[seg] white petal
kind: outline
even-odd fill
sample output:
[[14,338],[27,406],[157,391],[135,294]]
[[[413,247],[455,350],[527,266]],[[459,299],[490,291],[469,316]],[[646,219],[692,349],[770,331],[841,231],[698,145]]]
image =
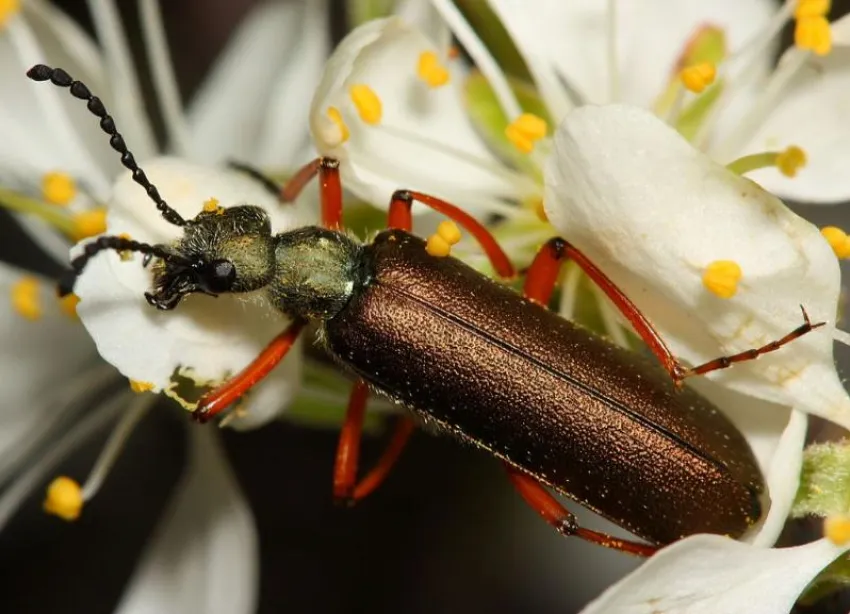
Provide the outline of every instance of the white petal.
[[747,396],[724,387],[705,378],[694,378],[690,384],[723,411],[746,438],[755,456],[767,487],[769,506],[765,506],[762,522],[746,534],[743,540],[758,546],[770,546],[777,540],[787,519],[799,485],[807,426],[807,415],[773,403]]
[[598,599],[583,610],[581,614],[652,614],[658,612],[669,614],[776,614],[790,612],[796,600],[814,577],[847,549],[822,540],[795,548],[767,549],[746,545],[721,536],[698,535],[676,543],[657,553],[636,571],[610,588]]
[[[432,89],[417,77],[417,65],[421,52],[437,50],[437,45],[397,18],[369,22],[350,33],[337,48],[328,63],[312,104],[310,121],[313,138],[321,154],[340,158],[342,176],[346,187],[362,198],[378,206],[389,203],[392,192],[400,188],[419,190],[447,199],[469,210],[533,194],[537,189],[533,183],[515,174],[496,159],[477,136],[465,113],[458,72],[452,64],[447,65],[452,74],[449,84]],[[382,117],[378,125],[369,125],[361,120],[349,95],[349,87],[360,84],[369,86],[382,101]],[[350,139],[341,143],[339,127],[326,115],[330,106],[339,110],[350,132]]]
[[837,203],[850,199],[850,176],[846,171],[850,163],[850,110],[847,105],[847,93],[850,89],[850,15],[833,24],[834,48],[828,56],[821,57],[793,48],[785,53],[780,63],[780,69],[805,57],[805,64],[772,98],[773,103],[757,118],[758,124],[730,127],[733,131],[732,138],[742,145],[733,157],[766,151],[780,151],[791,145],[800,146],[807,154],[807,163],[794,178],[787,178],[774,168],[760,170],[749,175],[767,189],[784,197],[804,202],[819,203]]
[[[696,0],[682,0],[673,3],[662,0],[645,0],[641,2],[620,1],[616,3],[616,62],[620,78],[620,96],[617,100],[648,106],[665,88],[677,60],[689,39],[700,26],[711,24],[724,28],[730,49],[736,49],[746,42],[766,24],[775,9],[774,3],[767,0],[744,2],[725,0],[707,3]],[[611,102],[608,50],[608,2],[597,0],[541,0],[535,3],[533,11],[529,11],[526,3],[501,2],[502,21],[507,25],[518,19],[518,23],[534,20],[534,27],[512,29],[519,50],[543,48],[562,77],[589,102]]]
[[251,513],[228,466],[215,429],[194,427],[189,425],[190,450],[189,464],[137,569],[117,610],[118,614],[159,614],[165,612],[203,612],[209,614],[252,614],[256,609],[258,588],[258,540]]
[[[137,254],[129,261],[122,261],[116,253],[109,251],[92,259],[85,273],[77,282],[76,291],[81,299],[78,312],[103,357],[131,379],[154,384],[154,390],[167,388],[177,370],[199,383],[220,382],[249,364],[271,339],[287,327],[288,319],[268,305],[261,296],[224,295],[216,298],[194,294],[172,311],[158,311],[146,303],[144,293],[151,286],[151,272],[141,266],[141,257]],[[175,159],[163,158],[144,164],[148,176],[171,206],[187,219],[194,217],[208,198],[217,198],[224,207],[247,203],[264,207],[270,214],[273,232],[280,232],[298,225],[294,209],[281,205],[254,180],[232,171],[200,167]],[[108,220],[108,233],[113,234],[127,233],[135,240],[168,244],[179,235],[179,229],[162,219],[142,189],[133,182],[128,172],[116,183]],[[243,408],[252,413],[251,424],[255,424],[259,416],[270,417],[287,405],[296,391],[300,370],[300,352],[296,348],[247,398]]]
[[262,4],[248,14],[191,104],[189,113],[194,159],[206,162],[218,162],[228,159],[286,167],[297,162],[309,152],[309,139],[306,131],[310,98],[315,87],[329,46],[324,1],[305,0],[300,2],[271,2]]
[[[832,356],[832,333],[841,277],[835,255],[815,227],[791,212],[779,200],[696,151],[671,128],[647,112],[627,106],[583,107],[568,115],[555,137],[555,151],[547,167],[546,211],[554,227],[599,265],[652,321],[676,355],[693,364],[758,346],[782,337],[803,323],[799,305],[803,304],[814,322],[826,321],[828,325],[796,340],[787,348],[709,375],[713,379],[744,393],[824,417],[850,427],[850,400],[837,376]],[[702,285],[704,267],[717,260],[736,260],[743,272],[736,296],[721,300]]]
[[86,375],[97,363],[97,355],[89,337],[79,322],[62,313],[56,300],[51,282],[43,279],[40,290],[40,297],[43,308],[42,317],[34,321],[27,320],[12,309],[11,287],[27,274],[4,264],[0,265],[0,379],[6,384],[0,388],[0,476],[7,474],[6,469],[40,441],[53,425],[61,421],[74,406],[68,402],[74,399],[58,398],[54,393],[59,389],[67,393],[74,380],[81,377],[91,384],[95,383]]

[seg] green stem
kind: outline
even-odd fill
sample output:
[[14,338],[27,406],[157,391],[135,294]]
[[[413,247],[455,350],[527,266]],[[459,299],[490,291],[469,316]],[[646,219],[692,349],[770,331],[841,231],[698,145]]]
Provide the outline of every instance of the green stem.
[[749,172],[763,168],[772,167],[776,166],[778,152],[765,152],[763,153],[753,154],[742,157],[726,165],[727,169],[739,175],[743,175]]
[[73,236],[76,229],[72,217],[64,210],[54,205],[51,205],[35,199],[24,196],[19,193],[0,187],[0,208],[38,217],[68,236]]

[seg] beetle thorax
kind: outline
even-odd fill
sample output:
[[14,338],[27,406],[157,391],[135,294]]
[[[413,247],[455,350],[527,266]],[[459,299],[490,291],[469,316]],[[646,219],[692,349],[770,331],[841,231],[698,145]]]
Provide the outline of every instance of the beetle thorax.
[[276,268],[275,276],[269,287],[269,296],[273,304],[280,310],[290,315],[311,319],[327,320],[337,314],[349,300],[357,287],[364,281],[360,264],[362,248],[359,244],[341,232],[315,227],[305,227],[276,236],[275,250]]

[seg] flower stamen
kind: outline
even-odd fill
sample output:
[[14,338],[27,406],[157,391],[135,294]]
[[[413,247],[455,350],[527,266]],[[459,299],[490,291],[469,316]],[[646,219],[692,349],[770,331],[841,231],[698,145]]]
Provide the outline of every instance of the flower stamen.
[[797,0],[796,6],[794,10],[794,19],[800,19],[815,17],[825,17],[831,9],[831,0]]
[[67,316],[72,319],[79,319],[76,309],[81,299],[76,295],[72,293],[58,299],[60,310]]
[[349,93],[351,99],[355,106],[362,121],[368,124],[373,125],[380,123],[382,116],[382,104],[380,99],[374,91],[368,85],[361,84],[351,86]]
[[795,177],[799,169],[805,166],[807,162],[806,152],[795,144],[780,152],[765,152],[744,156],[728,164],[727,169],[737,174],[742,175],[762,168],[775,167],[784,175],[790,178]]
[[48,172],[42,178],[42,196],[45,201],[51,204],[59,206],[66,206],[76,197],[77,193],[76,184],[74,180],[70,175],[60,172]]
[[145,381],[134,380],[130,379],[129,382],[130,387],[133,392],[139,394],[153,390],[156,387],[153,383]]
[[832,35],[829,22],[827,18],[823,16],[815,16],[813,17],[806,17],[797,19],[795,30],[795,44],[797,48],[811,51],[816,54],[822,56],[829,54],[832,48]]
[[534,150],[535,142],[545,137],[548,131],[548,126],[546,121],[540,117],[531,113],[523,113],[505,128],[505,134],[509,141],[522,153],[529,153]]
[[838,546],[842,546],[850,542],[850,516],[843,514],[837,514],[826,517],[823,523],[823,535],[834,544]]
[[837,258],[842,259],[850,258],[850,237],[840,228],[832,226],[821,228],[821,234],[831,246]]
[[84,501],[80,485],[74,480],[65,476],[61,476],[54,479],[48,487],[46,497],[43,504],[43,508],[46,513],[55,515],[67,521],[73,521],[79,518]]
[[683,69],[680,73],[680,78],[685,87],[690,91],[696,93],[701,93],[710,85],[714,82],[717,74],[716,65],[712,62],[702,62],[689,66]]
[[435,88],[445,85],[450,81],[450,74],[447,68],[443,66],[435,52],[431,51],[425,51],[420,54],[417,66],[417,76],[430,87]]
[[73,218],[74,229],[71,236],[77,241],[97,235],[101,234],[106,231],[106,210],[103,208],[96,208],[76,214]]
[[35,321],[41,318],[43,310],[40,295],[40,284],[38,279],[31,276],[27,276],[22,278],[13,285],[11,289],[11,297],[14,310],[21,316],[29,320]]
[[726,299],[732,298],[736,294],[738,283],[742,276],[742,272],[740,267],[735,261],[725,260],[719,260],[710,263],[705,269],[702,280],[704,287],[717,296]]
[[20,0],[0,0],[0,28],[5,27],[9,20],[20,11]]

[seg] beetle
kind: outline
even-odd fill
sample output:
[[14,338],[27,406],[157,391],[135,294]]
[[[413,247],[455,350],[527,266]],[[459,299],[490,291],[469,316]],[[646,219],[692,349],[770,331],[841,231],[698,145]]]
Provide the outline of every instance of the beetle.
[[[187,295],[262,292],[272,307],[291,317],[292,323],[242,372],[201,398],[194,417],[205,422],[235,402],[281,360],[308,322],[318,323],[318,340],[339,365],[356,377],[339,440],[334,473],[334,496],[351,503],[369,494],[387,474],[417,424],[485,450],[503,462],[513,484],[526,501],[560,532],[638,555],[651,555],[658,547],[699,532],[739,536],[760,519],[764,481],[747,440],[714,405],[681,382],[685,379],[771,352],[823,324],[812,324],[803,309],[804,324],[767,345],[688,368],[675,358],[653,326],[603,272],[563,238],[553,238],[540,249],[527,272],[522,295],[453,258],[432,256],[423,240],[411,234],[413,201],[418,201],[457,221],[478,240],[500,277],[510,278],[516,274],[508,258],[485,228],[459,208],[433,196],[403,189],[392,194],[387,229],[365,245],[341,230],[342,194],[338,161],[324,157],[307,164],[282,189],[255,170],[242,167],[287,203],[317,174],[321,183],[322,223],[273,235],[267,214],[260,207],[241,205],[184,219],[170,207],[137,164],[100,100],[63,70],[37,65],[27,75],[69,89],[72,95],[87,102],[121,159],[167,221],[183,228],[183,236],[172,245],[151,245],[116,236],[102,236],[84,246],[59,290],[66,295],[91,258],[103,250],[141,252],[146,266],[153,260],[153,291],[145,294],[150,305],[161,310],[174,310]],[[618,307],[660,362],[621,348],[546,309],[561,264],[568,259],[575,261]],[[409,411],[399,422],[383,457],[365,478],[357,482],[359,446],[367,396],[376,391]],[[649,543],[621,539],[579,526],[573,514],[548,492],[547,487],[610,519]]]

